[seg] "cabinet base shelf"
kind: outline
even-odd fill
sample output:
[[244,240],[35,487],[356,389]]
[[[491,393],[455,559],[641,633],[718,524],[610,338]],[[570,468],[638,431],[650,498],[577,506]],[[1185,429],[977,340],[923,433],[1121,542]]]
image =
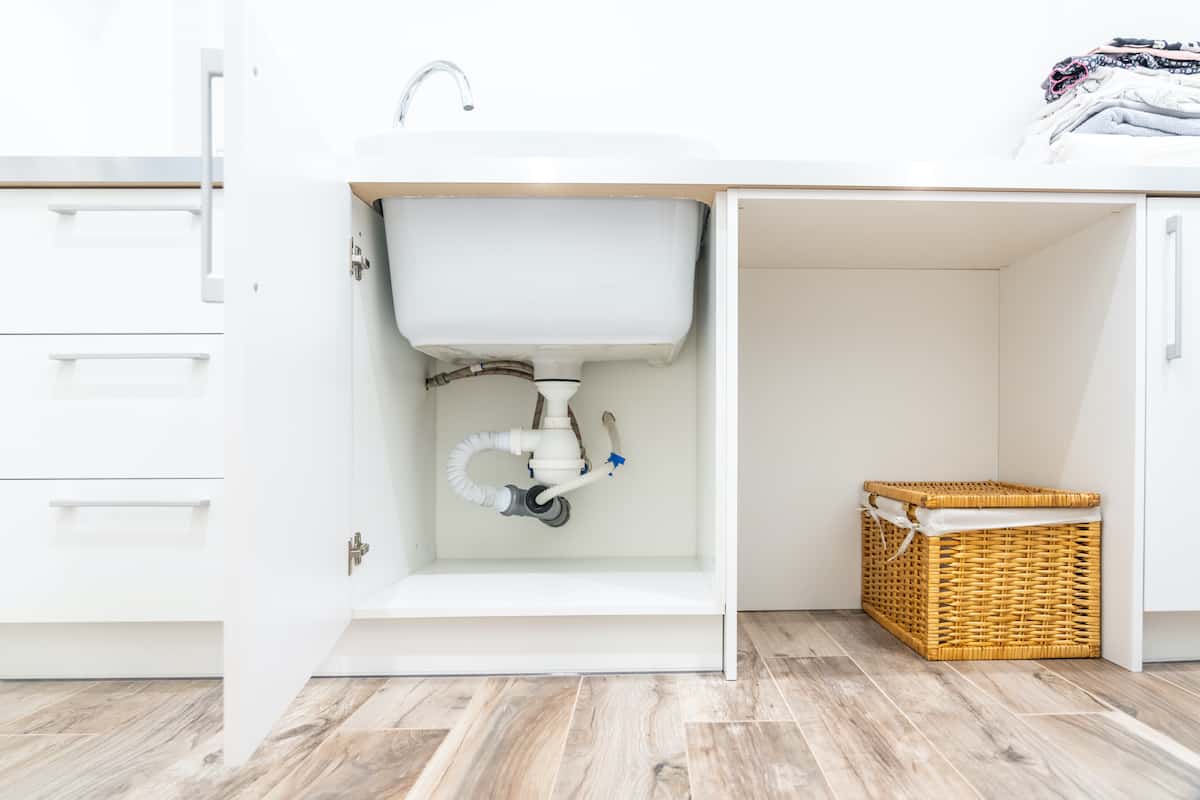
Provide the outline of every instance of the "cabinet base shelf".
[[706,571],[700,561],[693,558],[621,559],[440,559],[355,605],[355,619],[653,615],[658,616],[722,614],[724,610],[712,572]]

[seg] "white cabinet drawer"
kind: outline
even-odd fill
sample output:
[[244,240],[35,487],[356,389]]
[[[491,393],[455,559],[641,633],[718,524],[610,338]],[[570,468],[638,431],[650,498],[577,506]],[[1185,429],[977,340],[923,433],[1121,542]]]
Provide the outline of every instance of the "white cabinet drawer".
[[[223,305],[201,302],[200,215],[191,212],[200,206],[199,189],[121,189],[17,189],[0,191],[0,246],[5,267],[0,295],[0,333],[219,333],[223,327]],[[214,272],[222,274],[222,192],[214,193]]]
[[6,390],[0,394],[0,478],[216,478],[223,473],[223,335],[0,336],[0,373]]
[[0,622],[186,621],[222,619],[223,569],[221,516],[222,480],[144,480],[22,481],[4,480],[0,482]]

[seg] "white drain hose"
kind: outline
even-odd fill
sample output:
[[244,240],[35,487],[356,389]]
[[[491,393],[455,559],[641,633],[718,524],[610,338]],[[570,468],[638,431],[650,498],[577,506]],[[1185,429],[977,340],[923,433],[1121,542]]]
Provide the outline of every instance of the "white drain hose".
[[554,498],[583,487],[607,477],[612,477],[618,467],[625,463],[625,458],[620,454],[621,448],[619,433],[616,426],[615,416],[609,411],[605,411],[602,417],[602,422],[608,432],[610,443],[611,452],[609,457],[600,468],[574,479],[546,489],[539,493],[535,499],[536,503],[543,504],[547,503]]
[[497,487],[477,483],[468,476],[468,466],[471,459],[478,453],[485,450],[495,450],[510,452],[510,432],[477,432],[466,437],[451,450],[447,464],[446,472],[449,483],[454,492],[469,502],[503,511],[509,508],[512,498],[511,490],[506,487]]

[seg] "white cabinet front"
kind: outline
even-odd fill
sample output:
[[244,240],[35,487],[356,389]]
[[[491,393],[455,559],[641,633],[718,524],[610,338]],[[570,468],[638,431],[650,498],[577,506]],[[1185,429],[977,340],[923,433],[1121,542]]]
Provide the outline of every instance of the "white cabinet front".
[[[0,234],[6,267],[0,301],[0,333],[214,333],[223,330],[223,309],[220,304],[201,301],[201,197],[198,189],[67,189],[17,189],[0,191]],[[214,196],[214,273],[222,273],[222,192]]]
[[43,478],[215,478],[223,475],[223,335],[0,336],[0,368],[3,372],[5,389],[0,401],[0,479]]
[[1200,472],[1200,199],[1151,198],[1147,218],[1147,423],[1145,602],[1146,611],[1200,611],[1200,537],[1198,530],[1195,481]]
[[221,508],[222,480],[136,480],[34,481],[0,480],[0,622],[200,621],[220,619],[222,590]]

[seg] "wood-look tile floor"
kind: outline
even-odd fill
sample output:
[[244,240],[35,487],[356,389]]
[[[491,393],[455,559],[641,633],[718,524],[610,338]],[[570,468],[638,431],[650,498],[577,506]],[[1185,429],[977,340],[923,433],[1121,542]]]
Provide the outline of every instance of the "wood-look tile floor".
[[602,798],[922,798],[1200,798],[1200,662],[1152,666],[1138,676],[1102,661],[929,663],[917,657],[860,612],[742,613],[738,681],[730,684],[718,674],[312,679],[250,762],[236,770],[222,766],[219,681],[0,681],[0,798],[18,800],[45,798],[279,798]]

